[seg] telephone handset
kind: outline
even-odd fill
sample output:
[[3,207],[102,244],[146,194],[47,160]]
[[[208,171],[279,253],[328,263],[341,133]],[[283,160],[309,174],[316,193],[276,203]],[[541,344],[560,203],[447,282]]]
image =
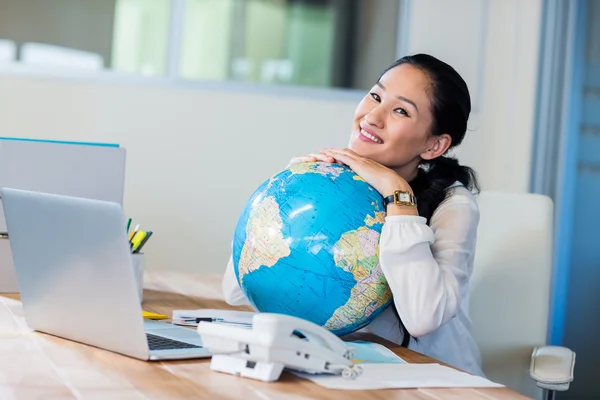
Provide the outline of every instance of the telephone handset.
[[267,381],[276,381],[284,368],[310,373],[319,373],[340,374],[350,379],[360,374],[360,368],[354,365],[352,351],[340,338],[323,328],[309,321],[287,315],[268,313],[258,313],[253,318],[251,329],[208,322],[200,322],[197,328],[204,346],[212,352],[211,369],[221,372]]

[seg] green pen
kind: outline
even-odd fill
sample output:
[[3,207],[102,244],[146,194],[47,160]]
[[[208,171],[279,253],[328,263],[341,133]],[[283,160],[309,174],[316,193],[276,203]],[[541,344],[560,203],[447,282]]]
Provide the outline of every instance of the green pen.
[[127,224],[127,234],[129,231],[132,220],[132,218],[129,218]]

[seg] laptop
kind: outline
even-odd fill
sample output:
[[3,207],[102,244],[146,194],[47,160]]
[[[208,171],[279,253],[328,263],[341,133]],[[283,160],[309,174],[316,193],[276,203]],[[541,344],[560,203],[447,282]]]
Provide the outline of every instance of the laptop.
[[35,330],[143,360],[183,359],[209,357],[209,350],[203,347],[198,331],[164,322],[144,319],[135,281],[131,253],[126,230],[126,219],[119,204],[113,202],[6,188],[1,188],[0,193],[4,207],[4,215],[10,235],[10,242],[25,318],[28,325]]

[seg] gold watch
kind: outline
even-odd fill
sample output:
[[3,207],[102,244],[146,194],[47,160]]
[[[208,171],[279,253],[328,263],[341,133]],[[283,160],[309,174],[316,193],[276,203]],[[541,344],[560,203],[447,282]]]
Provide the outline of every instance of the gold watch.
[[397,190],[391,195],[383,198],[384,208],[386,208],[390,204],[394,204],[400,206],[412,206],[417,207],[417,200],[415,196],[411,193],[407,191]]

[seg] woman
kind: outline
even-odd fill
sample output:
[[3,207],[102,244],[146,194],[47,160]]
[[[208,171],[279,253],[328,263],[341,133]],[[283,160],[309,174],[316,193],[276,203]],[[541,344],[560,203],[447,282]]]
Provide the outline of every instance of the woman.
[[[364,330],[375,334],[472,373],[482,375],[479,351],[470,331],[469,306],[469,281],[472,271],[479,212],[472,190],[479,189],[472,169],[460,165],[456,159],[445,156],[449,149],[459,145],[465,136],[471,107],[469,91],[465,82],[453,68],[430,55],[420,54],[400,59],[387,69],[356,109],[349,149],[325,149],[319,153],[293,158],[290,163],[322,161],[345,164],[372,185],[386,200],[387,215],[380,239],[380,264],[393,294],[394,304],[374,319]],[[223,288],[227,302],[231,304],[249,304],[238,285],[230,260],[223,281]]]

